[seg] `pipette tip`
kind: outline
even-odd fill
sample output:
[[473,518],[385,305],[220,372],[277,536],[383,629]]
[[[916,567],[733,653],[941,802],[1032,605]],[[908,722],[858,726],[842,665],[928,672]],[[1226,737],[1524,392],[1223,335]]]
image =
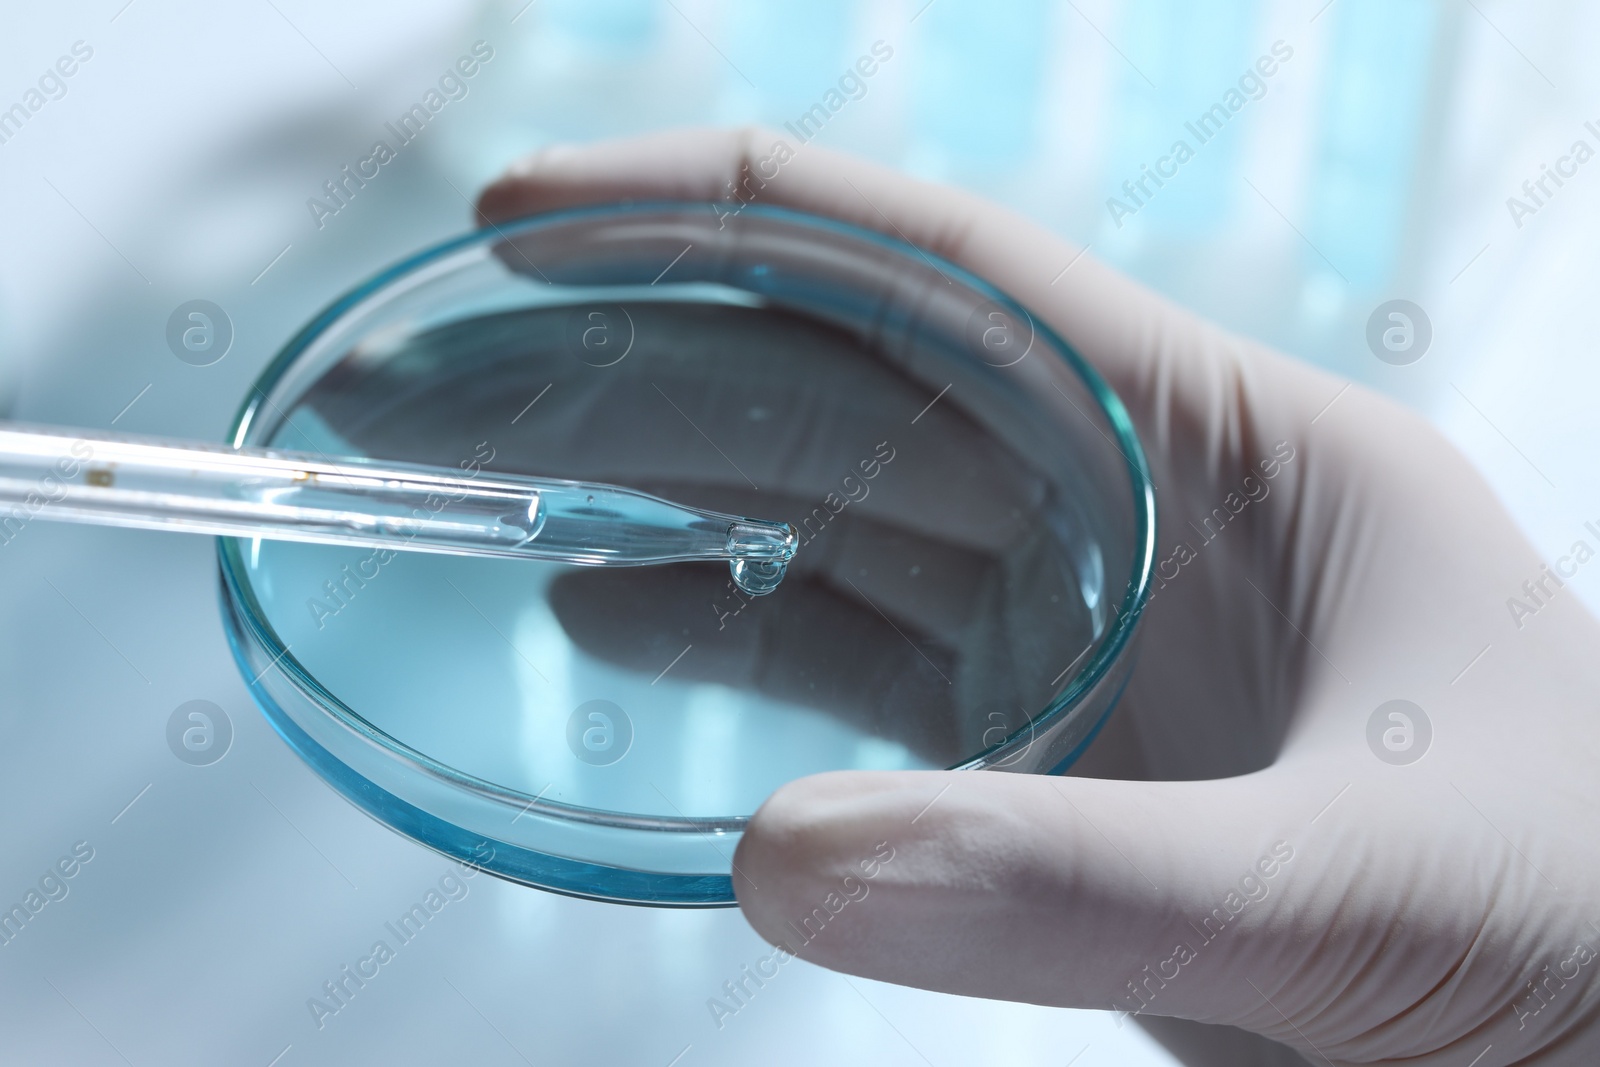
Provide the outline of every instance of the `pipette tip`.
[[741,519],[730,523],[727,534],[727,554],[734,559],[786,563],[793,558],[799,543],[797,530],[789,523]]
[[793,558],[798,546],[798,533],[791,524],[738,520],[729,525],[727,546],[731,556],[730,567],[733,581],[746,595],[759,596],[773,592],[784,578],[789,560]]

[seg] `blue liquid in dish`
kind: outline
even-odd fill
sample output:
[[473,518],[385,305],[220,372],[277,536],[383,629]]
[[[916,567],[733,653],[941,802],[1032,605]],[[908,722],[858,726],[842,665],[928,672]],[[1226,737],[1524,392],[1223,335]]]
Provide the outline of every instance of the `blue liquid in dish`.
[[790,565],[698,563],[615,569],[270,542],[250,543],[246,571],[266,618],[298,661],[321,685],[376,729],[458,771],[510,789],[584,807],[648,816],[708,818],[747,815],[784,781],[823,770],[932,768],[956,764],[1013,733],[1055,697],[1063,668],[1107,626],[1105,574],[1052,438],[1016,424],[1007,444],[956,401],[981,387],[965,382],[944,398],[841,330],[769,309],[666,301],[629,305],[638,337],[627,360],[600,368],[572,358],[562,346],[569,308],[489,314],[414,336],[379,361],[355,355],[330,369],[289,411],[270,442],[283,447],[621,484],[705,508],[794,523],[803,543]]

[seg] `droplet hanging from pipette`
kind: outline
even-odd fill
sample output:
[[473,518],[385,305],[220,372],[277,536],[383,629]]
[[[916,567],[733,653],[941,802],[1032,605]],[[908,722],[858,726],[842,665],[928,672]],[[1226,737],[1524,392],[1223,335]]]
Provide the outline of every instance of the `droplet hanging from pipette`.
[[730,564],[732,579],[741,592],[753,596],[765,595],[774,591],[785,577],[788,562],[798,548],[798,532],[789,523],[757,523],[751,520],[739,520],[729,526],[727,534],[727,550],[732,557]]
[[748,595],[759,596],[773,592],[780,584],[787,570],[787,564],[781,561],[769,560],[736,559],[729,563],[734,583],[740,590]]

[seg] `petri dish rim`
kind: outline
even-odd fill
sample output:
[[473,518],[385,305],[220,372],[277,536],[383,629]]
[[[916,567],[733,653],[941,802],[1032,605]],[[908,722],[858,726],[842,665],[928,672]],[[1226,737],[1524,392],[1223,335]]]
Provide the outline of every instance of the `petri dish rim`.
[[[1053,726],[1097,686],[1128,649],[1150,594],[1156,551],[1155,494],[1144,452],[1128,413],[1114,390],[1070,344],[1013,298],[984,279],[909,242],[829,218],[787,208],[748,204],[742,214],[767,217],[874,245],[934,268],[1027,319],[1036,333],[1086,386],[1111,428],[1130,481],[1135,531],[1134,560],[1114,622],[1092,657],[1043,711],[995,744],[946,769],[977,769],[1002,764],[1013,752]],[[364,743],[380,747],[418,773],[489,800],[546,816],[605,827],[704,834],[742,832],[750,816],[637,816],[567,804],[501,786],[450,767],[392,737],[334,696],[297,660],[266,617],[247,576],[243,553],[247,539],[220,536],[217,540],[222,593],[238,610],[233,614],[265,651],[271,664],[316,705]],[[402,259],[336,298],[295,334],[252,383],[227,432],[226,441],[234,447],[243,447],[265,403],[290,368],[335,322],[388,287],[464,249],[542,228],[593,218],[644,216],[705,206],[703,201],[654,200],[571,208],[525,216],[450,238]],[[1070,765],[1093,740],[1116,705],[1113,698],[1082,739],[1053,769],[1052,774]],[[259,703],[276,704],[258,680],[248,684]],[[304,756],[301,744],[284,733],[277,720],[280,713],[267,715],[284,740]],[[243,648],[232,649],[243,672],[250,670]]]

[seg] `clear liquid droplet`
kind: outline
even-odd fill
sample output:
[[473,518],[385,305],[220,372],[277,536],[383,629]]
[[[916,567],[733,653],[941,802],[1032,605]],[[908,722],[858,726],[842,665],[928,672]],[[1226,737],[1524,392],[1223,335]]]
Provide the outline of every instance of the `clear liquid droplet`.
[[734,559],[730,564],[733,581],[740,591],[750,596],[760,596],[773,592],[781,582],[786,573],[787,566],[784,562],[764,560]]

